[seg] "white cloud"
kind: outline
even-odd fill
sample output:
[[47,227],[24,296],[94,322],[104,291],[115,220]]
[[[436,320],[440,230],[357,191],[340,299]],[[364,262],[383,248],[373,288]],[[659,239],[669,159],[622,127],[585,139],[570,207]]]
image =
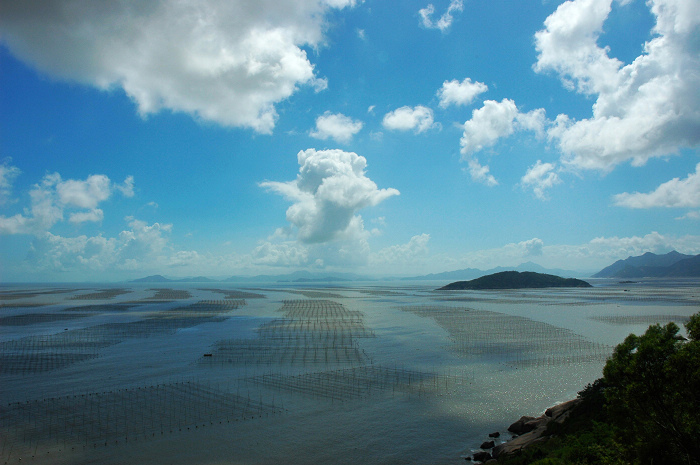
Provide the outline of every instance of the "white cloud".
[[518,109],[513,101],[509,99],[504,99],[500,102],[489,100],[485,101],[482,108],[473,110],[471,119],[465,122],[464,127],[464,131],[460,142],[461,146],[461,153],[465,155],[480,151],[487,147],[494,145],[500,138],[511,135],[514,131],[514,120],[518,113]]
[[453,256],[446,258],[449,265],[445,264],[440,272],[446,269],[475,268],[485,270],[499,266],[516,266],[524,262],[532,259],[537,256],[537,262],[548,260],[547,252],[550,248],[539,238],[533,238],[525,241],[509,243],[497,248],[479,250],[467,253],[461,257],[457,258]]
[[327,86],[326,80],[316,77],[313,65],[302,47],[318,47],[324,44],[324,33],[328,9],[351,7],[358,2],[339,0],[261,0],[254,2],[239,0],[168,0],[157,2],[143,2],[138,0],[86,2],[78,0],[48,0],[38,5],[31,2],[12,2],[4,5],[0,24],[5,44],[19,58],[54,76],[77,81],[103,89],[121,88],[136,104],[141,115],[149,115],[164,109],[186,113],[227,126],[248,127],[260,133],[271,133],[278,116],[274,105],[295,93],[300,86],[308,85],[320,90]]
[[176,250],[170,239],[172,225],[160,223],[150,224],[127,216],[127,227],[115,237],[92,236],[65,237],[47,232],[37,235],[32,242],[27,259],[14,270],[30,279],[56,276],[56,272],[60,272],[61,279],[85,280],[106,279],[133,279],[139,275],[161,273],[168,269],[187,276],[198,275],[223,275],[246,270],[257,273],[268,271],[273,267],[273,263],[253,254],[239,255],[232,253],[222,254],[220,250],[214,253],[191,250]]
[[160,263],[163,256],[171,255],[168,236],[172,229],[172,224],[166,224],[156,223],[149,225],[143,221],[131,218],[127,218],[131,229],[122,231],[119,236],[118,240],[120,245],[119,252],[115,259],[118,263],[130,261],[137,263]]
[[340,143],[347,143],[351,141],[352,137],[362,129],[363,125],[361,121],[353,119],[340,113],[334,114],[327,111],[316,119],[316,129],[309,132],[309,136],[323,140],[330,138]]
[[545,110],[542,108],[525,113],[517,113],[515,120],[517,129],[533,132],[539,138],[544,137],[544,132],[545,126],[549,123],[546,119]]
[[490,187],[498,185],[498,182],[492,174],[490,174],[490,168],[486,165],[481,165],[476,158],[468,158],[468,171],[470,175],[473,180],[484,184]]
[[186,267],[188,268],[202,261],[202,256],[196,251],[177,251],[167,259],[167,266],[172,267]]
[[538,238],[534,238],[529,240],[521,242],[518,245],[524,248],[526,256],[541,256],[543,253],[544,242]]
[[37,236],[32,243],[29,259],[30,265],[39,269],[58,271],[73,271],[77,270],[110,271],[114,269],[125,269],[132,270],[168,264],[168,257],[172,254],[168,247],[168,233],[173,229],[171,225],[155,223],[151,225],[137,219],[129,219],[129,229],[124,230],[115,238],[107,238],[101,235],[90,237],[83,235],[75,237],[64,237],[47,232]]
[[309,244],[361,236],[363,232],[361,220],[356,214],[360,209],[376,205],[386,199],[400,193],[395,189],[378,189],[376,184],[365,175],[366,159],[352,152],[346,152],[339,150],[321,150],[310,149],[299,152],[297,156],[300,168],[296,181],[284,182],[261,182],[260,186],[284,196],[294,204],[286,212],[287,220],[298,229],[298,238],[301,242]]
[[650,158],[677,153],[680,148],[697,146],[700,141],[700,42],[696,40],[700,23],[700,8],[696,1],[678,0],[651,0],[646,3],[657,20],[652,32],[653,38],[644,44],[644,52],[628,65],[608,56],[609,48],[599,47],[598,42],[611,9],[612,0],[576,0],[563,3],[545,20],[545,28],[535,35],[538,58],[534,68],[538,72],[555,71],[566,87],[584,94],[597,96],[591,118],[577,121],[560,114],[548,133],[563,153],[563,162],[578,168],[608,171],[618,164],[629,161],[636,166],[642,165]]
[[59,200],[62,204],[81,208],[94,209],[101,202],[109,198],[111,194],[111,182],[107,176],[103,175],[90,175],[85,181],[77,180],[68,180],[57,183],[56,190]]
[[40,184],[34,185],[30,192],[30,207],[24,209],[24,214],[17,214],[11,217],[0,216],[0,234],[27,234],[40,233],[46,231],[59,221],[63,220],[63,206],[57,205],[56,192],[56,186],[60,181],[60,176],[56,173],[54,174],[46,175]]
[[82,209],[70,213],[69,221],[76,224],[87,222],[98,222],[103,220],[104,212],[96,206],[109,198],[114,190],[118,190],[128,196],[133,194],[133,177],[127,177],[123,185],[115,185],[106,175],[90,175],[86,180],[67,180],[63,181],[57,172],[46,176],[30,190],[30,206],[20,213],[10,217],[0,216],[0,234],[42,234],[48,231],[57,223],[64,219],[64,210]]
[[555,171],[556,165],[549,163],[543,163],[538,159],[535,165],[531,166],[521,180],[521,185],[525,188],[532,188],[533,191],[536,197],[542,200],[547,199],[545,191],[557,184],[561,183],[561,179]]
[[391,130],[397,130],[404,131],[413,130],[417,133],[423,132],[435,127],[433,119],[433,111],[425,106],[419,105],[414,108],[408,106],[404,106],[386,114],[383,119],[382,123],[385,128]]
[[700,211],[689,211],[684,215],[675,219],[679,220],[683,220],[685,219],[692,220],[700,220]]
[[440,257],[439,265],[435,270],[456,269],[471,267],[485,270],[498,266],[515,266],[530,260],[549,268],[557,268],[595,272],[613,263],[617,260],[650,252],[661,254],[676,250],[682,253],[694,255],[700,253],[700,235],[676,237],[653,232],[643,236],[619,237],[599,237],[581,244],[560,244],[546,245],[538,238],[507,244],[501,247],[470,252],[459,257],[449,256]]
[[682,253],[692,254],[696,254],[700,253],[700,236],[694,236],[676,237],[663,235],[657,232],[653,232],[643,236],[621,237],[601,237],[591,240],[584,250],[591,253],[597,253],[615,260],[632,256],[637,256],[647,252],[660,253],[666,253],[672,250],[676,250]]
[[445,81],[437,93],[439,100],[439,106],[444,109],[453,104],[458,106],[470,104],[478,95],[487,91],[489,86],[481,82],[472,82],[470,78],[465,78],[461,83],[457,80]]
[[431,3],[425,8],[418,11],[421,18],[421,23],[425,28],[432,29],[438,29],[443,32],[447,31],[451,25],[453,20],[453,13],[463,11],[463,0],[452,0],[446,11],[437,21],[433,21],[431,17],[435,12],[435,8]]
[[501,102],[486,100],[481,108],[472,111],[472,118],[464,123],[463,134],[460,140],[462,161],[467,161],[469,165],[469,172],[474,180],[492,186],[497,184],[496,179],[489,172],[489,167],[480,163],[476,158],[474,154],[494,145],[502,138],[510,136],[517,130],[528,130],[538,134],[542,133],[545,122],[544,109],[539,109],[526,113],[521,113],[518,109],[513,100],[503,98]]
[[264,242],[253,250],[252,255],[253,263],[261,265],[285,267],[294,266],[304,266],[308,264],[309,258],[309,252],[308,247],[294,242],[275,243],[269,242]]
[[597,41],[603,30],[603,24],[611,10],[612,0],[575,0],[563,2],[545,21],[545,28],[535,34],[536,48],[539,53],[534,69],[539,72],[551,69],[559,74],[567,87],[589,95],[611,90],[616,83],[621,62],[617,59],[608,57],[607,50],[598,46]]
[[615,205],[631,208],[651,208],[658,207],[681,208],[695,208],[700,207],[700,162],[696,167],[696,172],[690,174],[684,179],[674,178],[660,185],[657,189],[648,193],[624,193],[618,194],[613,197]]
[[130,175],[125,180],[121,185],[113,186],[121,192],[123,196],[128,197],[134,197],[134,177]]
[[323,0],[323,4],[324,3],[334,8],[341,9],[348,7],[353,7],[358,4],[363,2],[365,0]]
[[9,202],[12,190],[13,183],[15,179],[22,172],[15,166],[11,165],[11,159],[7,158],[0,165],[0,206],[2,206]]
[[428,243],[430,239],[430,234],[424,234],[413,236],[408,243],[390,246],[382,249],[370,256],[370,264],[374,266],[388,267],[405,265],[418,259],[426,257],[429,251],[428,247]]
[[69,221],[76,224],[86,222],[101,222],[104,217],[104,212],[100,209],[96,208],[86,212],[77,212],[70,214]]

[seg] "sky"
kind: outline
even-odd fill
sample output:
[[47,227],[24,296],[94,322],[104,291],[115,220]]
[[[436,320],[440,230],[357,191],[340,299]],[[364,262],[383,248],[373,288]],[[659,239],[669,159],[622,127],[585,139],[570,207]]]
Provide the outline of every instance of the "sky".
[[299,270],[354,273],[372,276],[413,276],[461,269],[512,266],[531,261],[548,268],[596,271],[617,260],[647,252],[700,254],[700,0],[529,0],[525,1],[427,0],[169,0],[0,2],[0,282],[120,281],[149,275],[222,277],[288,273]]

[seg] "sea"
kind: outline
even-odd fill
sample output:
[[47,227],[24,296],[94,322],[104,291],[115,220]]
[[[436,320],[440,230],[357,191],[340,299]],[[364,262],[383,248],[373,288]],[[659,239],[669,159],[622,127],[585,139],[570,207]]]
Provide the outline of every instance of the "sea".
[[75,464],[463,464],[494,431],[501,434],[496,442],[508,440],[507,426],[524,415],[539,416],[546,408],[570,399],[600,376],[611,351],[630,333],[642,334],[650,324],[674,322],[680,327],[700,308],[699,280],[591,280],[592,288],[480,291],[440,291],[443,281],[385,281],[322,283],[236,283],[0,284],[0,463]]

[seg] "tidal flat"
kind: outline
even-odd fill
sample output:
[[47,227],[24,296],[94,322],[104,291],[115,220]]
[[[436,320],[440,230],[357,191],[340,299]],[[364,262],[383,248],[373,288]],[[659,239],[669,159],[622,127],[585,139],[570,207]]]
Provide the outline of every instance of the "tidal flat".
[[594,288],[491,291],[436,291],[441,282],[358,282],[322,286],[200,284],[99,284],[1,285],[0,292],[0,460],[4,463],[100,464],[149,463],[159,464],[378,463],[457,464],[474,451],[488,432],[501,431],[522,415],[536,415],[555,403],[574,398],[577,392],[600,376],[607,357],[629,332],[642,333],[649,324],[674,321],[681,326],[700,306],[700,284],[696,281],[642,281],[634,284],[593,279]]

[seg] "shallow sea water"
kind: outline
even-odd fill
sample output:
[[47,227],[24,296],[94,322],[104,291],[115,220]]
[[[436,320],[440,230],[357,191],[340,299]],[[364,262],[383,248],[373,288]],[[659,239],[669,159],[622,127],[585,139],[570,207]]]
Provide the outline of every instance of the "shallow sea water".
[[400,463],[443,464],[462,463],[492,431],[501,431],[522,415],[537,415],[551,405],[573,398],[580,389],[600,376],[606,357],[629,332],[642,333],[650,323],[683,322],[700,307],[700,284],[690,281],[654,281],[631,284],[597,281],[592,289],[436,292],[439,282],[386,282],[344,283],[340,286],[302,287],[289,284],[231,285],[227,284],[17,285],[0,287],[0,460],[4,463],[94,463],[215,464]]

